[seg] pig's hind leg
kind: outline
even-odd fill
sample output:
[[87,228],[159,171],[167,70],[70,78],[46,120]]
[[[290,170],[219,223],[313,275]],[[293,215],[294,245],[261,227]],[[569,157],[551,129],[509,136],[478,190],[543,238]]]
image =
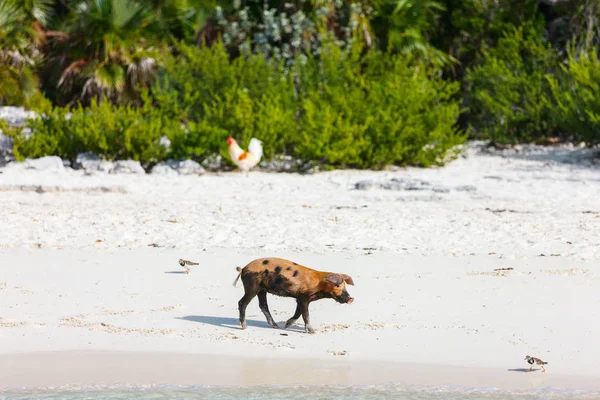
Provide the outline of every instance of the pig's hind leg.
[[250,291],[246,291],[243,297],[239,300],[238,304],[239,312],[239,318],[242,330],[247,328],[245,313],[246,315],[246,309],[248,305],[251,301],[256,295],[256,292]]
[[278,326],[273,319],[270,313],[267,302],[267,292],[264,290],[258,291],[259,306],[261,310],[265,316],[269,325],[274,328],[279,328]]

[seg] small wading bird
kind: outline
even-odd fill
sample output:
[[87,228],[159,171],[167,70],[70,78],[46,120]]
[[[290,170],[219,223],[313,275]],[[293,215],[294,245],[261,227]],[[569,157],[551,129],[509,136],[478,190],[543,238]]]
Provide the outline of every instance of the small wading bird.
[[527,355],[524,360],[526,360],[531,366],[529,370],[527,372],[531,371],[534,365],[535,364],[540,365],[542,370],[542,372],[546,372],[544,366],[544,365],[549,363],[545,362],[538,358]]
[[247,175],[249,170],[255,167],[260,161],[263,155],[262,142],[256,138],[252,138],[248,146],[248,151],[244,151],[231,136],[227,139],[229,155],[232,161],[237,167]]
[[184,273],[189,275],[190,269],[188,266],[200,265],[198,264],[200,263],[193,262],[188,260],[180,259],[179,260],[179,264],[186,269]]

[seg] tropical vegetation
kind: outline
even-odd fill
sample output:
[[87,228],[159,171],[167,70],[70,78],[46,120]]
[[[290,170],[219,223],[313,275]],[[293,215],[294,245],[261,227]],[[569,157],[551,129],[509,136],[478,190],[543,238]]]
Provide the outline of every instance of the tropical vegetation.
[[246,145],[252,136],[263,139],[266,158],[285,153],[303,161],[343,167],[380,168],[390,164],[426,166],[443,163],[456,155],[454,148],[469,137],[500,143],[582,141],[591,146],[600,142],[600,0],[261,0],[0,0],[0,105],[19,105],[38,111],[41,117],[29,122],[33,135],[23,128],[3,126],[4,133],[12,136],[16,158],[56,155],[73,159],[80,152],[89,151],[106,158],[133,158],[149,166],[168,157],[202,159],[225,152],[224,141],[230,134]]

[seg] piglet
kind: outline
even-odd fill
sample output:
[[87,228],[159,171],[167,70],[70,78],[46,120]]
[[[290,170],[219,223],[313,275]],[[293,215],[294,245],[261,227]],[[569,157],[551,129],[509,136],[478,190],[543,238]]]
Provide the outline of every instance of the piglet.
[[239,311],[239,318],[242,329],[247,329],[245,314],[247,306],[254,297],[258,295],[260,309],[264,314],[269,325],[274,328],[279,328],[271,316],[267,303],[267,293],[285,297],[292,297],[296,299],[297,305],[295,313],[285,324],[286,329],[302,315],[305,325],[306,332],[313,334],[315,332],[310,323],[308,306],[310,302],[324,298],[331,298],[342,304],[350,304],[354,300],[346,290],[346,284],[354,285],[352,278],[344,274],[317,271],[284,259],[276,258],[261,258],[251,262],[243,268],[237,267],[238,275],[234,282],[234,287],[241,276],[245,293],[238,303]]

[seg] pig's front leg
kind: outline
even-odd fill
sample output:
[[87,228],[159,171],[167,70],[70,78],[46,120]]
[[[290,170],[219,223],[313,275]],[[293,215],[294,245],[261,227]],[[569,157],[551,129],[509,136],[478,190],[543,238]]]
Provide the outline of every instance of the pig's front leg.
[[297,321],[297,320],[302,314],[302,308],[300,300],[297,300],[297,305],[296,310],[293,316],[289,319],[287,321],[285,325],[285,327],[286,329]]
[[306,332],[312,334],[316,333],[316,332],[312,327],[310,323],[309,311],[308,308],[310,301],[302,301],[301,306],[301,311],[303,319],[305,323],[305,326]]

